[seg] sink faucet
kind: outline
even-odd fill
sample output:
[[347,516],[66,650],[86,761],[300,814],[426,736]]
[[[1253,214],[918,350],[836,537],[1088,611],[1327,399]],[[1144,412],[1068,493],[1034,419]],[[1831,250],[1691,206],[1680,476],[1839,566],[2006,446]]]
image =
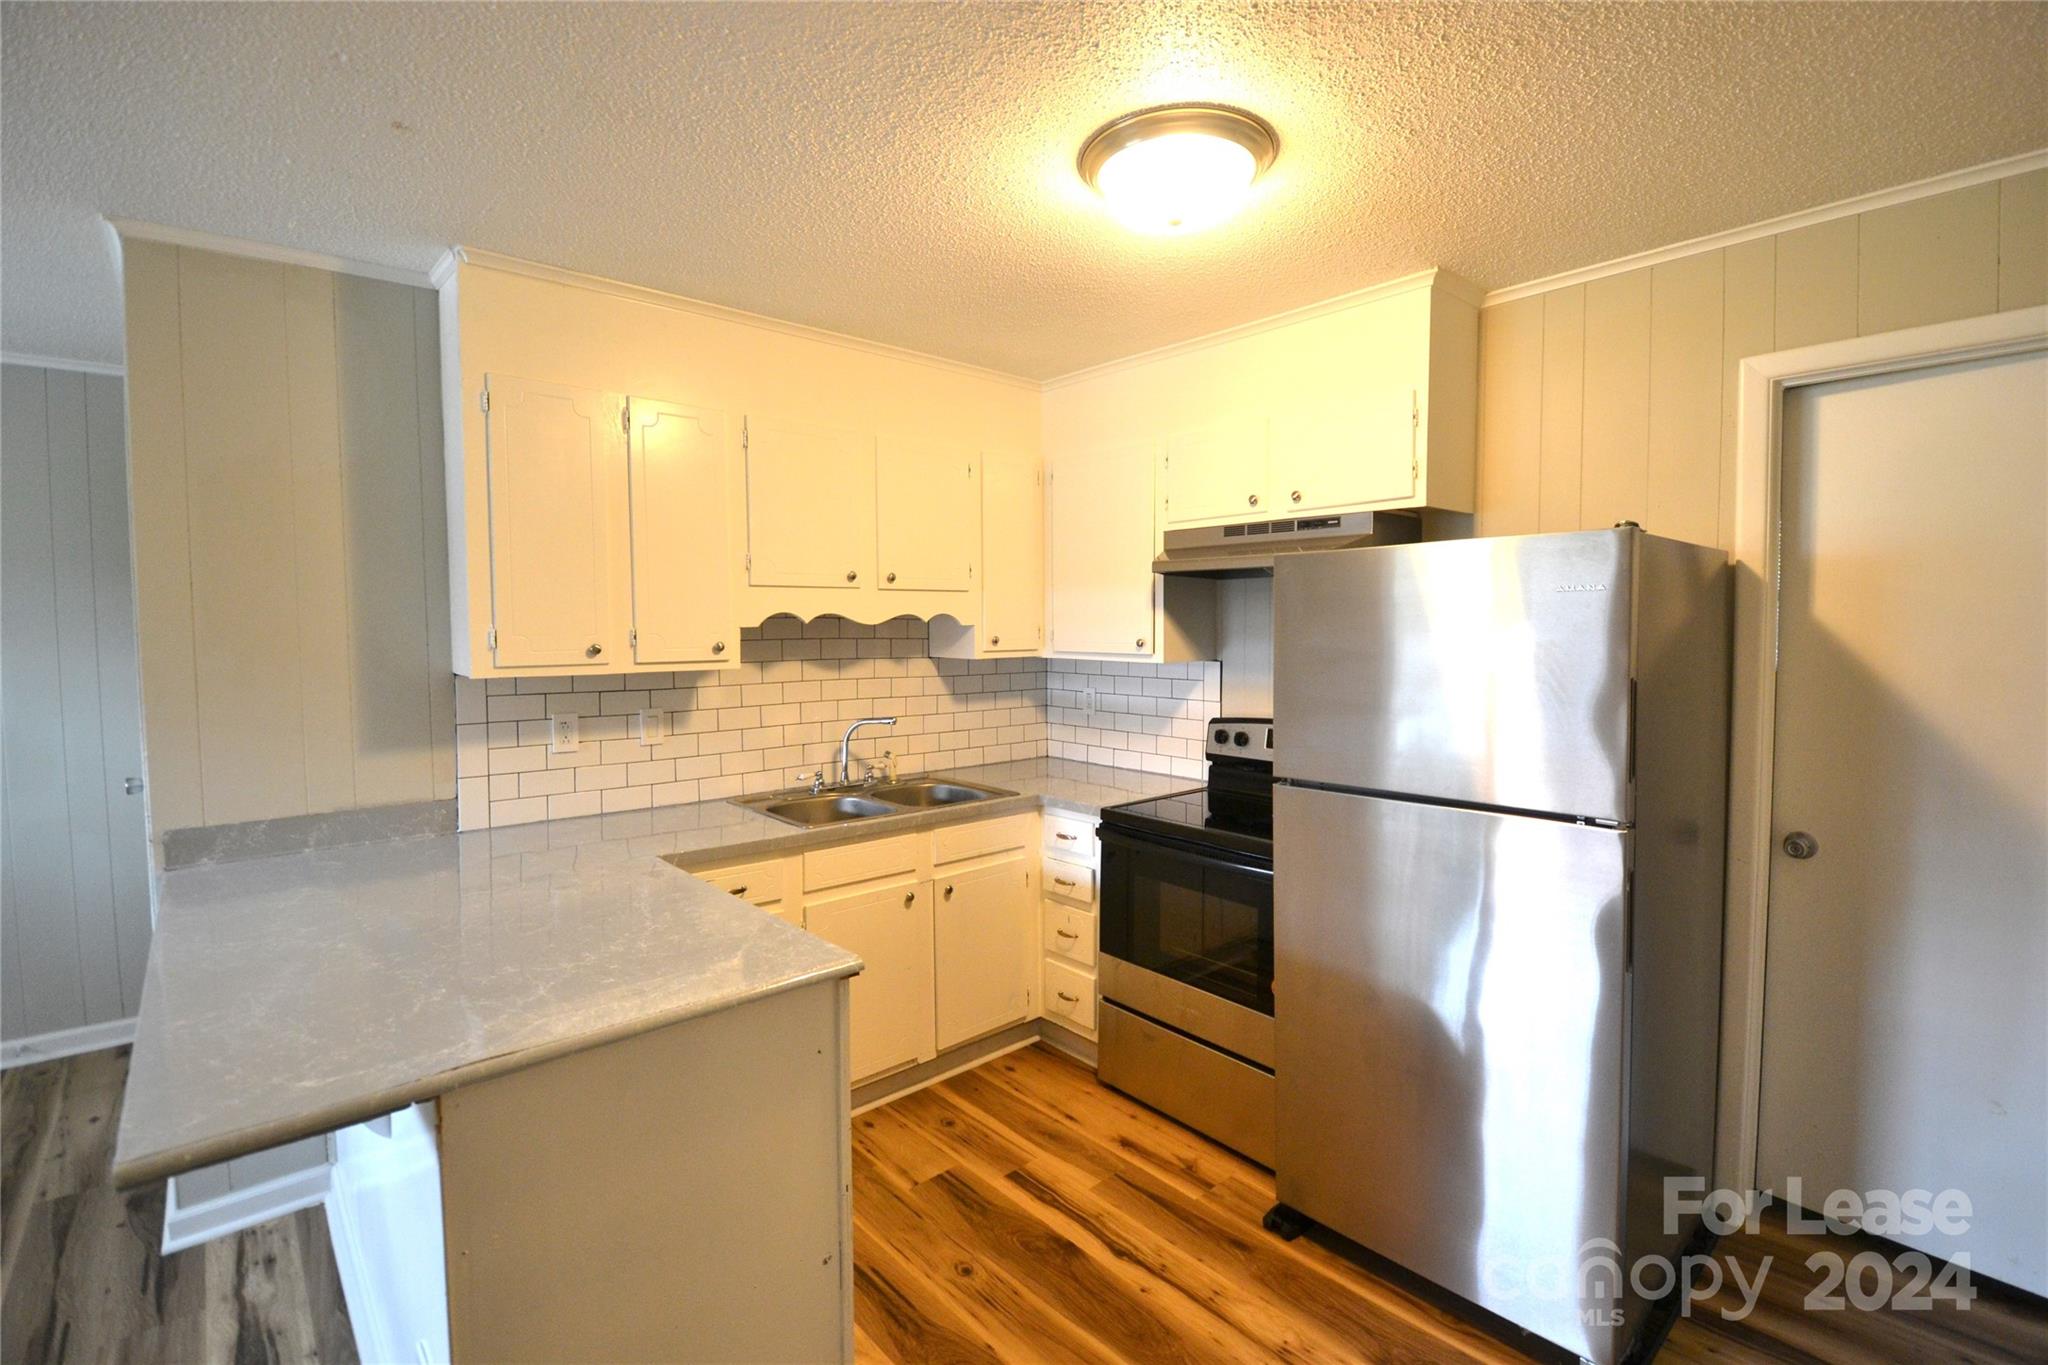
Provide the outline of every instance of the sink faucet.
[[864,727],[871,726],[893,727],[898,721],[895,717],[872,717],[856,721],[847,728],[841,742],[838,764],[839,785],[850,785],[852,781],[850,770],[850,743],[855,733]]

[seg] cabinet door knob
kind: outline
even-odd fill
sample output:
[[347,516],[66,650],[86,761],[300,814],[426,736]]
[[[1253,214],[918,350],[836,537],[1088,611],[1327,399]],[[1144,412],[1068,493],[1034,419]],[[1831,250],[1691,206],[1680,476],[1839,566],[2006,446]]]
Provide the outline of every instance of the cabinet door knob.
[[913,905],[916,897],[914,892],[907,892],[904,897],[903,904],[908,907]]
[[744,896],[747,892],[749,888],[747,884],[741,884],[730,888],[729,893],[734,896]]
[[718,641],[713,644],[712,651],[715,655],[724,653],[726,649],[726,644],[722,641]]
[[857,581],[857,570],[848,570],[846,574],[846,581],[850,583]]
[[886,581],[893,584],[897,579],[897,574],[892,571],[886,574]]
[[592,643],[587,647],[585,652],[587,657],[595,658],[602,654],[602,646],[596,643]]
[[943,894],[946,899],[951,899],[954,893],[954,885],[948,884],[944,889]]
[[1297,504],[1302,501],[1302,494],[1300,490],[1293,490],[1290,494],[1290,501]]
[[997,635],[992,636],[990,641],[991,647],[999,646],[1001,642],[1001,637]]
[[1258,506],[1259,500],[1258,495],[1253,494],[1248,497],[1248,505],[1254,507]]
[[1135,642],[1138,649],[1143,650],[1147,648],[1147,641],[1145,637],[1138,637]]

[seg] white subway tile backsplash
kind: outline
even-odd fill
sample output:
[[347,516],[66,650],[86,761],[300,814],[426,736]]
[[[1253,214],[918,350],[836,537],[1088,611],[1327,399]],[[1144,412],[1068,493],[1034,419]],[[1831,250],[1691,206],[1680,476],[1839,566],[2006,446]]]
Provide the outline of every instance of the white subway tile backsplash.
[[[1049,755],[1202,780],[1201,727],[1218,706],[1220,670],[1216,663],[1160,666],[1091,661],[1023,659],[972,661],[928,658],[926,623],[907,616],[872,626],[830,616],[807,622],[783,615],[742,631],[741,665],[730,672],[589,676],[457,682],[459,823],[466,829],[732,797],[793,786],[801,775],[836,762],[839,736],[850,721],[879,713],[898,716],[897,727],[862,732],[853,745],[859,760],[891,752],[900,774]],[[579,752],[549,753],[550,716],[579,716]],[[663,740],[641,744],[634,716],[650,709],[660,714]],[[1083,687],[1094,683],[1092,711]]]

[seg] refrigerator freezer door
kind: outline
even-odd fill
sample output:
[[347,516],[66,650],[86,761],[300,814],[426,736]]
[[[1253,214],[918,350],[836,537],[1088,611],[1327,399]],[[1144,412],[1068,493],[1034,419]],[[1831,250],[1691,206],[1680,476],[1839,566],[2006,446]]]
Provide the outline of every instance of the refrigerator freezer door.
[[1276,964],[1277,1182],[1280,1201],[1444,1287],[1592,1361],[1613,1360],[1623,1339],[1612,1275],[1595,1274],[1582,1286],[1582,1268],[1613,1265],[1622,1236],[1623,1048],[1626,1011],[1625,891],[1631,835],[1621,830],[1285,786],[1276,791]]
[[1638,531],[1597,531],[1418,544],[1299,556],[1277,565],[1275,579],[1276,775],[1282,778],[1488,806],[1628,821],[1632,584]]

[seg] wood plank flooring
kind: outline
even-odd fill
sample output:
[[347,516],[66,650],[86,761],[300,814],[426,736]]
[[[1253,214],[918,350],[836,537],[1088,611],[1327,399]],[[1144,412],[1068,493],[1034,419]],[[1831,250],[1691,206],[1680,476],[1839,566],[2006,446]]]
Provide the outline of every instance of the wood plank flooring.
[[[1107,1088],[1065,1057],[1034,1046],[867,1113],[854,1120],[856,1347],[861,1362],[967,1362],[1518,1361],[1530,1358],[1415,1286],[1348,1260],[1325,1241],[1281,1242],[1258,1225],[1274,1197],[1271,1174]],[[321,1212],[315,1209],[167,1259],[159,1256],[163,1188],[117,1194],[107,1178],[127,1053],[115,1050],[6,1072],[0,1079],[0,1361],[351,1362],[357,1359]],[[2038,1302],[1988,1291],[1970,1311],[1806,1313],[1806,1256],[1823,1243],[1843,1254],[1884,1245],[1867,1239],[1796,1237],[1768,1216],[1761,1231],[1722,1242],[1750,1276],[1771,1256],[1763,1300],[1744,1322],[1726,1322],[1715,1309],[1736,1302],[1728,1289],[1676,1326],[1658,1359],[1687,1365],[1797,1362],[2048,1361],[2048,1314]]]
[[[855,1118],[853,1131],[857,1351],[862,1362],[901,1362],[1519,1361],[1536,1357],[1484,1332],[1429,1293],[1353,1262],[1313,1235],[1290,1245],[1262,1231],[1259,1218],[1275,1199],[1271,1174],[1096,1082],[1091,1072],[1046,1049],[1034,1046]],[[1884,1245],[1864,1238],[1794,1238],[1770,1215],[1759,1233],[1722,1242],[1752,1279],[1765,1255],[1773,1258],[1761,1304],[1744,1322],[1724,1321],[1717,1309],[1739,1302],[1728,1289],[1676,1325],[1658,1359],[1676,1362],[2040,1361],[2048,1358],[2048,1312],[1987,1291],[1971,1310],[1802,1312],[1812,1279],[1803,1262],[1819,1246],[1846,1254]]]
[[112,1149],[127,1066],[126,1048],[8,1070],[0,1076],[0,1358],[12,1363],[49,1361],[196,1362],[350,1363],[358,1360],[321,1210],[308,1210],[166,1258],[159,1253],[166,1194],[162,1185],[121,1193],[110,1185]]

